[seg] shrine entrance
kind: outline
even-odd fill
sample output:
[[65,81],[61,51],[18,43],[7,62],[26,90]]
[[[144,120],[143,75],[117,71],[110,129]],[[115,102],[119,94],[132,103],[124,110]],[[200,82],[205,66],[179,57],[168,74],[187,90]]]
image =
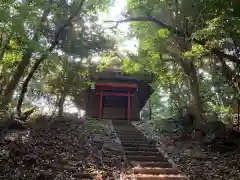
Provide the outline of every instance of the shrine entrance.
[[136,84],[128,84],[108,83],[96,83],[95,88],[96,95],[100,97],[99,100],[99,110],[98,119],[125,119],[130,120],[131,118],[131,96],[132,96],[134,92],[136,92],[137,88]]
[[127,115],[128,105],[128,100],[127,96],[103,96],[103,102],[102,100],[103,105],[102,112],[102,119],[109,119],[124,120],[128,119]]
[[[146,103],[149,96],[152,92],[152,89],[149,85],[150,82],[132,77],[127,75],[122,74],[121,71],[107,70],[108,71],[98,72],[92,77],[91,86],[80,94],[85,99],[81,103],[85,110],[87,118],[100,119],[119,120],[123,120],[136,121],[140,120],[140,112]],[[80,104],[80,102],[76,100],[75,102]]]

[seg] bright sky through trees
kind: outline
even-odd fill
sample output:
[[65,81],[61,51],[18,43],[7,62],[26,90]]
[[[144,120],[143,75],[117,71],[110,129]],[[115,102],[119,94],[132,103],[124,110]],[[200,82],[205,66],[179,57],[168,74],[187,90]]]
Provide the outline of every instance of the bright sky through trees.
[[[99,18],[102,25],[107,28],[107,27],[111,27],[114,26],[115,22],[114,24],[110,23],[104,23],[104,21],[109,20],[119,20],[124,18],[122,15],[126,7],[126,0],[116,0],[113,6],[109,8],[108,14],[106,14],[100,13],[100,14]],[[127,23],[122,23],[118,25],[118,32],[116,35],[119,39],[121,43],[120,43],[118,48],[120,52],[121,51],[129,51],[136,52],[137,50],[137,42],[136,38],[127,39],[126,36],[129,30],[129,24]]]
[[[115,25],[111,23],[104,23],[104,21],[109,20],[119,20],[123,18],[121,14],[124,10],[126,5],[126,1],[124,0],[116,0],[113,6],[108,8],[108,13],[99,13],[99,24],[101,24],[106,29]],[[125,38],[129,30],[129,24],[127,23],[120,23],[118,27],[118,32],[116,36],[120,39],[120,43],[118,45],[118,50],[121,52],[127,51],[136,52],[137,48],[137,40],[133,38],[129,39]],[[79,111],[69,99],[67,99],[64,105],[64,110],[69,113],[75,113]],[[48,106],[41,100],[41,102],[39,105],[43,107],[43,112],[47,113],[51,113],[48,111],[52,111],[52,109]],[[92,61],[99,62],[100,58],[101,57],[94,57]],[[82,115],[85,113],[81,111],[80,114]]]

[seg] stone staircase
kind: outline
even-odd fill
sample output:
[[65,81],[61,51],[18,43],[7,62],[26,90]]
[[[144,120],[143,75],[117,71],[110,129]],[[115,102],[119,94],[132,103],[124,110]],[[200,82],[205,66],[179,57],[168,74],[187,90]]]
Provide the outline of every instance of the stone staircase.
[[109,106],[103,108],[103,113],[102,115],[103,119],[112,119],[125,120],[127,116],[126,113],[126,109],[123,107],[107,107]]
[[156,147],[156,143],[152,140],[148,139],[128,121],[118,121],[114,120],[113,123],[115,130],[119,137],[124,149],[127,162],[131,165],[132,169],[132,178],[128,178],[126,179],[145,180],[187,180],[187,178],[181,175],[179,171],[170,164],[164,156],[160,153]]

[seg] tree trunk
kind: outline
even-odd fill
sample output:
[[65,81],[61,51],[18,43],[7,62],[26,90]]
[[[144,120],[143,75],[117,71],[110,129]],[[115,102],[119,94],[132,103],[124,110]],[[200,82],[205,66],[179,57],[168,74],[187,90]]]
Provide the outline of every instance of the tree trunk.
[[198,121],[202,120],[201,115],[202,111],[203,113],[201,98],[200,93],[199,84],[196,67],[192,61],[184,61],[182,58],[181,61],[182,67],[184,71],[187,76],[189,82],[190,90],[192,95],[194,108],[195,112],[195,115]]
[[201,118],[201,113],[203,112],[202,108],[202,104],[200,95],[199,84],[196,72],[196,71],[195,67],[193,72],[190,73],[192,74],[190,82],[192,97],[193,95],[193,100],[195,107],[197,118],[199,121]]
[[226,106],[229,104],[226,104],[221,95],[222,93],[221,94],[221,89],[219,85],[219,83],[218,85],[215,79],[217,78],[216,73],[218,69],[218,66],[217,66],[215,61],[212,61],[210,67],[211,76],[213,86],[215,90],[216,97],[218,102],[217,102],[219,106]]
[[238,99],[237,104],[237,122],[238,124],[237,123],[238,129],[239,132],[240,130],[240,99]]
[[[5,107],[11,102],[13,94],[19,82],[22,77],[27,66],[29,65],[31,57],[32,57],[33,49],[30,49],[33,47],[28,47],[28,48],[25,52],[22,59],[19,63],[17,68],[10,81],[6,86],[6,87],[3,94],[3,99],[0,103],[1,103],[3,107]],[[44,11],[42,16],[39,22],[38,27],[35,32],[32,40],[38,43],[40,35],[42,33],[43,27],[44,22],[46,21],[51,9],[50,8],[46,8]],[[52,1],[50,1],[50,4],[52,4]]]
[[3,66],[0,71],[1,71],[0,74],[0,94],[3,94],[5,87],[9,81],[9,76],[7,70],[8,69],[4,67],[4,64]]
[[59,99],[58,106],[58,116],[61,117],[63,116],[64,104],[66,98],[66,94],[61,94],[60,101]]
[[[17,109],[17,113],[20,117],[21,113],[21,108],[23,101],[25,95],[27,91],[28,85],[31,79],[41,63],[50,55],[47,53],[43,54],[39,59],[38,58],[32,67],[29,73],[25,79],[22,85],[22,87],[18,102]],[[60,31],[59,29],[59,31],[56,35],[55,39],[52,45],[48,48],[47,52],[51,53],[58,43],[58,39],[63,29]]]
[[152,107],[151,98],[149,98],[149,120],[153,119],[152,118]]
[[17,86],[18,85],[21,78],[22,77],[27,66],[29,65],[32,54],[32,53],[29,49],[23,56],[22,60],[19,63],[17,68],[15,72],[10,80],[11,81],[7,84],[3,93],[3,99],[1,100],[1,104],[3,107],[3,108],[7,107],[7,105],[11,102],[13,94]]
[[219,59],[221,63],[221,65],[222,71],[227,80],[227,81],[231,87],[235,90],[236,90],[236,88],[234,82],[234,73],[231,69],[226,63],[224,59],[221,57],[219,57]]
[[5,54],[9,45],[10,41],[10,37],[8,37],[3,43],[2,47],[1,48],[2,50],[0,52],[0,61],[2,61]]
[[180,96],[181,92],[180,90],[179,92],[179,93],[174,92],[176,91],[177,88],[179,90],[179,89],[176,84],[174,87],[172,84],[169,84],[169,89],[171,93],[173,96],[173,97],[176,101],[178,105],[178,107],[183,107],[183,104],[186,102],[182,101],[182,100]]
[[41,63],[41,62],[49,55],[46,54],[42,55],[40,59],[36,60],[35,64],[32,67],[29,73],[25,79],[22,85],[22,87],[20,95],[18,100],[17,109],[17,113],[20,117],[21,115],[21,108],[24,98],[25,94],[27,91],[28,85],[30,81],[38,67]]

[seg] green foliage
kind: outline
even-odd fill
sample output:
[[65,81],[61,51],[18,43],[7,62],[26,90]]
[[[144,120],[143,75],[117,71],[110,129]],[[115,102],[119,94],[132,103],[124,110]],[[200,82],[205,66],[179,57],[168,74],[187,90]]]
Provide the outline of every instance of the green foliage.
[[[113,40],[98,23],[98,16],[99,12],[106,12],[109,6],[114,1],[110,0],[100,0],[96,1],[90,0],[76,0],[70,1],[66,0],[48,1],[41,1],[35,0],[30,2],[26,1],[18,1],[12,0],[1,4],[0,13],[1,17],[0,22],[0,69],[4,69],[0,73],[0,80],[1,86],[0,91],[3,97],[7,97],[11,100],[15,90],[18,94],[20,89],[17,84],[22,84],[21,81],[28,74],[28,70],[34,67],[37,63],[39,59],[43,58],[38,68],[36,68],[34,76],[30,81],[26,99],[35,101],[41,98],[51,100],[51,104],[56,104],[56,100],[63,95],[72,97],[72,98],[80,96],[80,94],[87,86],[89,79],[89,66],[91,66],[90,59],[94,56],[100,55],[111,50],[113,46]],[[9,92],[5,89],[11,89]],[[8,103],[7,99],[4,103]]]
[[100,59],[100,63],[98,65],[97,69],[99,72],[103,71],[111,65],[113,61],[113,57],[111,53],[107,52],[109,53],[104,53]]
[[172,119],[155,119],[157,120],[153,120],[152,123],[153,125],[154,123],[155,128],[161,130],[162,132],[166,131],[169,132],[174,131],[174,130],[179,128],[178,125],[172,122],[171,123]]
[[203,46],[197,44],[193,44],[192,47],[191,51],[186,51],[183,56],[187,59],[196,58],[194,57],[198,58],[202,58],[200,57],[206,53],[206,51]]
[[158,37],[161,39],[163,39],[169,36],[169,32],[168,29],[161,29],[157,31],[158,33]]
[[[206,114],[217,113],[221,119],[226,116],[233,113],[234,105],[230,100],[238,98],[235,94],[237,90],[236,86],[231,85],[232,80],[236,78],[238,69],[236,64],[229,63],[227,59],[223,59],[227,64],[225,68],[219,61],[219,56],[214,55],[209,49],[219,48],[235,52],[239,45],[239,31],[240,19],[236,12],[236,8],[240,7],[237,0],[232,0],[231,2],[207,0],[208,1],[196,1],[192,0],[182,1],[171,1],[163,0],[159,1],[135,0],[128,0],[127,12],[129,17],[153,17],[171,27],[169,30],[164,27],[160,27],[151,22],[130,22],[132,34],[139,42],[138,51],[138,55],[131,59],[140,66],[141,70],[145,70],[153,73],[156,78],[156,82],[152,85],[157,93],[152,94],[151,103],[153,119],[162,119],[172,114],[176,114],[181,107],[191,106]],[[181,31],[186,37],[182,35],[172,33],[172,29]],[[200,45],[191,41],[195,41],[200,42],[205,42],[205,46]],[[127,68],[128,72],[133,70],[131,68]],[[144,111],[148,111],[148,105]],[[166,108],[169,110],[166,114]]]
[[138,72],[140,69],[140,65],[137,63],[128,59],[125,59],[123,62],[121,69],[127,73],[131,73]]
[[[9,86],[13,94],[18,94],[20,90],[19,86],[40,57],[44,57],[29,84],[25,103],[39,99],[46,99],[56,106],[64,96],[74,100],[83,97],[82,92],[88,87],[92,76],[96,71],[101,71],[121,64],[121,70],[126,73],[141,78],[146,75],[155,81],[152,85],[155,91],[151,98],[153,119],[162,119],[167,116],[176,115],[180,108],[192,105],[199,113],[210,114],[215,111],[219,116],[226,116],[231,113],[236,113],[235,102],[240,94],[237,82],[239,69],[237,64],[216,54],[214,50],[219,49],[223,52],[230,52],[237,56],[239,47],[240,30],[239,1],[235,0],[226,1],[222,0],[217,1],[211,0],[202,1],[188,0],[184,1],[162,0],[127,0],[126,17],[153,17],[168,26],[161,27],[149,21],[130,22],[130,36],[138,40],[137,53],[119,52],[125,54],[119,58],[113,46],[118,39],[109,35],[98,22],[99,14],[107,11],[113,0],[85,0],[82,7],[82,1],[76,0],[70,1],[66,0],[44,1],[35,0],[31,1],[19,1],[14,0],[3,2],[0,7],[0,91],[3,98],[8,94],[6,90]],[[92,61],[93,57],[99,57],[100,62],[94,64]],[[203,41],[203,45],[196,44]]]

